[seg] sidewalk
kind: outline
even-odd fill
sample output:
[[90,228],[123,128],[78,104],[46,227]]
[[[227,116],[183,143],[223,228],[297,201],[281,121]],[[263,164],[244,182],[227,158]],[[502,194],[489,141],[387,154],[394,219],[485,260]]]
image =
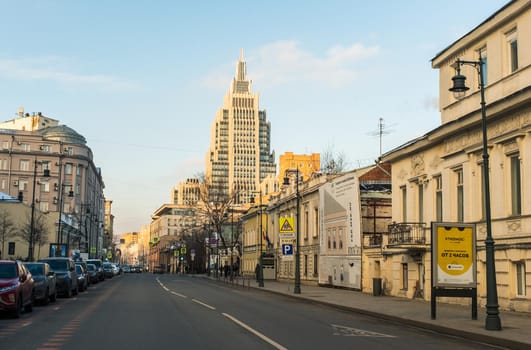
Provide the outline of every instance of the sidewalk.
[[478,307],[478,320],[471,320],[471,307],[437,302],[437,320],[431,320],[431,302],[415,299],[409,299],[386,296],[374,296],[370,294],[350,290],[306,285],[301,284],[301,294],[293,294],[294,283],[268,280],[264,280],[264,287],[258,287],[258,283],[254,279],[240,278],[231,282],[220,278],[219,282],[230,283],[241,288],[251,288],[303,299],[344,309],[380,318],[407,324],[421,328],[432,330],[440,333],[449,334],[511,349],[531,349],[531,314],[506,311],[500,310],[500,315],[502,330],[498,331],[491,331],[485,330],[485,320],[486,312],[485,308]]

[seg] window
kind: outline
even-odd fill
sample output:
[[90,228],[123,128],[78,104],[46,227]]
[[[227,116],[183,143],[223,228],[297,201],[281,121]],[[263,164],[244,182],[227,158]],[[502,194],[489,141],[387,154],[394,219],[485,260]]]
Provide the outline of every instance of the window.
[[521,182],[520,161],[519,156],[510,156],[511,168],[511,209],[512,207],[511,215],[521,215],[521,204],[522,200],[521,193]]
[[28,181],[26,180],[19,180],[18,183],[18,187],[20,191],[25,191],[28,187]]
[[455,171],[456,181],[456,197],[457,203],[456,207],[457,213],[457,221],[459,222],[463,222],[464,220],[464,200],[463,179],[463,169],[459,169]]
[[314,228],[313,237],[317,237],[318,236],[319,228],[319,212],[318,208],[315,208],[314,211]]
[[40,192],[49,192],[50,190],[50,186],[49,182],[45,181],[47,182],[40,182]]
[[22,171],[27,171],[31,170],[29,168],[30,161],[28,160],[20,160],[19,170],[20,169]]
[[50,153],[51,151],[51,146],[49,145],[42,145],[41,144],[40,149],[44,152]]
[[74,154],[74,150],[73,147],[67,147],[64,149],[64,153],[68,155],[72,155]]
[[304,215],[304,239],[307,240],[308,238],[310,224],[309,226],[309,214],[308,210],[305,210]]
[[66,163],[64,167],[64,170],[65,174],[70,175],[72,174],[72,164],[70,163]]
[[6,159],[0,159],[0,169],[3,170],[7,170],[8,168],[8,160]]
[[442,178],[441,176],[437,176],[433,179],[435,180],[435,185],[436,213],[436,220],[440,222],[443,220],[443,210],[442,206],[443,202],[442,183]]
[[423,183],[419,183],[417,189],[418,187],[418,218],[419,222],[423,222],[424,219],[423,216],[424,200]]
[[515,28],[514,30],[512,30],[506,34],[506,38],[508,47],[508,53],[509,65],[510,73],[515,72],[518,68],[518,51],[517,32]]
[[407,290],[408,288],[408,264],[406,263],[402,263],[402,290]]
[[487,51],[486,47],[484,47],[479,50],[479,54],[481,67],[480,67],[482,74],[483,82],[485,86],[489,83],[488,82],[487,76],[488,78],[487,69]]
[[10,255],[14,255],[15,253],[15,242],[9,242],[8,245],[8,254]]
[[42,170],[51,170],[51,162],[49,161],[43,161],[41,162],[42,166]]
[[516,292],[517,296],[525,296],[526,294],[526,275],[525,262],[521,261],[515,263],[516,277]]
[[20,147],[22,151],[30,152],[31,150],[30,145],[26,143],[22,143],[21,142]]
[[400,189],[401,194],[402,212],[402,220],[403,222],[407,222],[407,193],[406,186],[401,186]]
[[49,210],[49,203],[47,202],[42,202],[42,200],[39,204],[39,210],[42,212],[48,212]]

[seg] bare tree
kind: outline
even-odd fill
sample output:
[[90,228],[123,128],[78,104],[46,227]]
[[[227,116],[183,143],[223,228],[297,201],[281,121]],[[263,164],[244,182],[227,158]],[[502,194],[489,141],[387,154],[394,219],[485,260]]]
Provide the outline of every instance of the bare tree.
[[221,185],[215,184],[203,174],[198,174],[197,177],[201,185],[200,198],[200,202],[197,207],[197,217],[203,224],[210,225],[214,232],[217,232],[222,245],[223,249],[229,248],[233,249],[240,237],[232,235],[230,242],[227,239],[223,232],[228,223],[231,223],[234,218],[234,205],[239,197],[243,189],[237,186],[228,191]]
[[[43,214],[35,210],[34,216],[33,235],[33,240],[34,250],[35,252],[35,247],[39,247],[39,253],[42,246],[49,242],[48,239],[49,232],[46,224],[46,220]],[[31,214],[28,214],[26,220],[22,225],[19,230],[18,229],[14,235],[29,245],[32,239],[31,224]]]
[[335,152],[333,145],[329,144],[326,148],[321,154],[321,170],[328,174],[335,174],[340,173],[344,171],[346,166],[345,156],[344,152]]
[[1,242],[0,251],[0,259],[3,259],[3,255],[5,251],[5,244],[8,239],[15,236],[16,226],[13,221],[9,212],[4,209],[0,209],[0,244]]

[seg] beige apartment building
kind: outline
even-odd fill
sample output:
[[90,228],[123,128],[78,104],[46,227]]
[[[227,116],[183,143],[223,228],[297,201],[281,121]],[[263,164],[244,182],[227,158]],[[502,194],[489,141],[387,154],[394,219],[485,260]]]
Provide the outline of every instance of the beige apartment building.
[[235,204],[247,203],[253,192],[258,191],[261,181],[270,175],[276,174],[275,153],[270,151],[271,126],[266,117],[266,111],[259,108],[259,95],[251,91],[251,81],[247,79],[246,63],[243,58],[243,51],[236,67],[236,75],[233,80],[229,92],[225,95],[222,106],[217,112],[211,128],[211,138],[210,147],[206,159],[206,177],[212,187],[228,198],[234,194],[239,193],[234,200]]
[[[495,242],[495,260],[497,287],[500,309],[531,312],[531,184],[529,180],[531,168],[531,0],[517,0],[509,3],[465,35],[433,57],[432,67],[439,70],[439,99],[441,115],[441,126],[383,155],[380,160],[392,163],[393,222],[382,244],[381,274],[386,294],[398,296],[431,298],[431,252],[430,222],[475,223],[477,239],[477,276],[478,302],[484,306],[486,302],[486,265],[485,242],[486,234],[483,165],[481,91],[479,87],[479,64],[484,73],[489,167],[492,226],[492,235]],[[458,59],[479,63],[475,66],[462,65],[460,73],[466,77],[469,89],[463,99],[456,99],[450,90]]]
[[87,146],[85,138],[74,130],[40,113],[30,115],[20,108],[17,118],[0,123],[0,191],[30,206],[35,204],[35,210],[52,217],[57,224],[54,233],[50,235],[49,242],[60,243],[68,243],[70,250],[75,249],[89,253],[94,257],[102,253],[105,212],[103,191],[104,185],[101,170],[94,164],[92,150]]

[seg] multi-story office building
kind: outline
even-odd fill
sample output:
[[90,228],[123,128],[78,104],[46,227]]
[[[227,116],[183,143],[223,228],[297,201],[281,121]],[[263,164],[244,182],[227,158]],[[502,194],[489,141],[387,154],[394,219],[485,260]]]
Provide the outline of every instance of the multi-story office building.
[[82,252],[91,252],[94,257],[101,252],[102,245],[103,225],[105,212],[103,191],[104,185],[100,169],[94,164],[92,150],[87,146],[85,138],[74,130],[64,125],[60,125],[59,121],[45,116],[40,113],[29,115],[21,107],[17,118],[0,123],[0,191],[20,200],[30,206],[34,204],[36,210],[54,216],[57,223],[56,232],[49,237],[49,242],[68,243],[71,249],[78,249]]
[[172,200],[172,204],[185,205],[196,205],[200,202],[201,196],[201,187],[200,180],[196,178],[190,178],[178,183],[177,187],[172,187],[172,191],[171,196]]
[[[485,304],[487,292],[486,215],[486,193],[490,194],[490,207],[495,259],[497,289],[501,308],[531,312],[529,277],[531,262],[531,183],[528,179],[531,169],[531,1],[517,0],[509,3],[465,35],[444,49],[433,58],[432,67],[439,70],[441,125],[425,135],[383,155],[382,160],[392,163],[393,219],[396,223],[389,232],[388,239],[384,244],[382,264],[386,293],[410,297],[418,295],[430,298],[430,288],[422,288],[425,281],[428,286],[432,275],[429,222],[475,223],[477,235],[477,290],[480,304]],[[462,99],[458,99],[449,90],[457,73],[466,77],[469,90]],[[486,125],[490,187],[485,192],[484,162],[483,129]],[[479,72],[483,72],[486,123],[482,122],[482,92]],[[458,59],[477,63],[461,65],[458,73],[456,63]]]
[[211,142],[206,161],[206,176],[213,189],[228,198],[234,194],[239,193],[234,200],[236,204],[248,202],[252,192],[258,191],[261,181],[269,175],[276,173],[275,155],[270,150],[270,138],[271,126],[266,117],[266,110],[259,110],[259,94],[251,92],[251,82],[247,79],[246,66],[242,53],[237,64],[236,75],[232,82],[230,90],[224,97],[223,105],[217,112],[211,130]]

